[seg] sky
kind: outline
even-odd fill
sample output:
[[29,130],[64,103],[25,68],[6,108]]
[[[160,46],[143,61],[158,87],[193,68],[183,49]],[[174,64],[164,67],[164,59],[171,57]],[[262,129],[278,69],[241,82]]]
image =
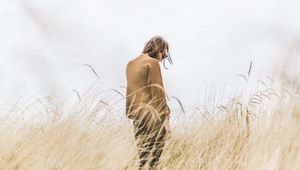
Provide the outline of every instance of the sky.
[[[167,71],[161,66],[165,89],[168,96],[174,96],[181,100],[182,104],[187,107],[197,104],[202,104],[211,97],[217,96],[220,100],[225,100],[239,89],[248,88],[257,88],[257,80],[267,81],[266,76],[272,77],[272,73],[277,70],[283,60],[291,56],[298,56],[300,32],[300,1],[294,0],[254,0],[250,1],[238,0],[213,0],[209,1],[195,0],[180,1],[176,0],[122,0],[93,0],[89,1],[77,0],[0,0],[0,93],[5,97],[0,100],[15,100],[25,96],[33,96],[42,94],[60,97],[73,95],[73,88],[82,93],[95,82],[101,83],[103,89],[118,89],[124,93],[126,92],[118,86],[126,86],[125,70],[127,62],[140,55],[144,45],[153,35],[159,35],[163,37],[169,42],[173,63]],[[238,74],[247,75],[250,63],[252,61],[251,82],[246,83]],[[98,74],[100,79],[96,78],[89,67],[83,64],[89,64]],[[298,68],[296,60],[293,67]],[[175,105],[174,101],[169,101],[171,105]]]

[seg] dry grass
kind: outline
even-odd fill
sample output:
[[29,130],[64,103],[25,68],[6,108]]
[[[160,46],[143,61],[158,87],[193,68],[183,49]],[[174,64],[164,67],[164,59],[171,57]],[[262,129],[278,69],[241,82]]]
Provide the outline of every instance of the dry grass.
[[[300,169],[300,97],[299,92],[300,86],[295,78],[286,83],[280,83],[272,87],[265,87],[245,100],[240,96],[233,98],[225,105],[217,106],[211,111],[202,111],[198,107],[192,112],[184,111],[186,114],[172,115],[171,124],[173,131],[172,138],[167,141],[161,160],[160,169],[227,169]],[[55,102],[55,100],[49,97],[34,100],[28,105],[16,105],[1,113],[0,136],[0,165],[1,169],[104,169],[136,169],[136,149],[131,121],[126,119],[123,106],[124,98],[121,91],[116,89],[99,92],[96,86],[91,88],[82,96],[74,89],[76,101],[71,106]],[[183,106],[177,98],[172,97],[177,100],[183,111]],[[248,78],[251,73],[249,68]],[[272,83],[276,80],[271,79]]]

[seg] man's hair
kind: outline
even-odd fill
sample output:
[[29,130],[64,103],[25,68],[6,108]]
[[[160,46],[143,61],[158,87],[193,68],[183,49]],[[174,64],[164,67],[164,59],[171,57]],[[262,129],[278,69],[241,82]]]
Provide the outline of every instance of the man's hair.
[[169,45],[166,40],[165,40],[160,36],[157,35],[153,37],[145,44],[143,51],[143,53],[147,53],[150,57],[155,58],[158,54],[159,52],[163,52],[163,50],[167,49],[167,57],[165,58],[163,58],[163,66],[167,69],[168,69],[165,65],[165,59],[168,59],[169,63],[172,64],[173,64],[172,58],[171,57],[169,53]]
[[155,36],[151,38],[145,45],[143,51],[143,53],[148,53],[149,56],[153,58],[155,58],[158,54],[159,52],[163,52],[163,50],[167,49],[168,52],[169,50],[169,46],[167,42],[160,36]]

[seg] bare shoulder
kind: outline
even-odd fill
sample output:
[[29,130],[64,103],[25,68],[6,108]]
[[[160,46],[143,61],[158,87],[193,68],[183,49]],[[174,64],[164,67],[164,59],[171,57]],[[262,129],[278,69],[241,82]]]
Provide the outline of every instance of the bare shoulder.
[[159,67],[159,61],[155,59],[151,58],[150,58],[147,63],[147,65],[151,68],[155,68]]
[[152,58],[147,55],[143,54],[140,55],[131,60],[127,63],[127,66],[132,64],[135,65],[143,65],[141,66],[151,68],[155,67],[158,67],[159,65],[159,61],[156,59]]
[[149,66],[151,67],[159,65],[159,61],[158,60],[148,56],[145,56],[143,61]]

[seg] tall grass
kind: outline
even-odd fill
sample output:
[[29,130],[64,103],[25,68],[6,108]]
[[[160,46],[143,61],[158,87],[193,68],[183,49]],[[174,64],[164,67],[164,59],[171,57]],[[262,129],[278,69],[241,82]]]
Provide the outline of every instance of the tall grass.
[[[287,80],[278,79],[273,81],[277,81],[277,86],[265,87],[244,100],[240,95],[230,99],[226,105],[217,106],[211,111],[195,109],[191,112],[184,110],[178,98],[174,97],[179,103],[183,110],[177,115],[172,115],[171,126],[173,130],[171,139],[167,141],[160,162],[160,169],[248,169],[300,169],[300,97],[299,93],[300,85],[296,76]],[[125,100],[121,90],[114,89],[106,91],[100,91],[97,86],[93,86],[83,95],[74,90],[75,101],[70,105],[56,102],[52,97],[34,99],[29,105],[15,105],[1,112],[0,135],[0,169],[104,169],[137,169],[137,150],[134,139],[132,122],[126,118],[124,111],[124,105]],[[250,73],[249,69],[248,78]]]

